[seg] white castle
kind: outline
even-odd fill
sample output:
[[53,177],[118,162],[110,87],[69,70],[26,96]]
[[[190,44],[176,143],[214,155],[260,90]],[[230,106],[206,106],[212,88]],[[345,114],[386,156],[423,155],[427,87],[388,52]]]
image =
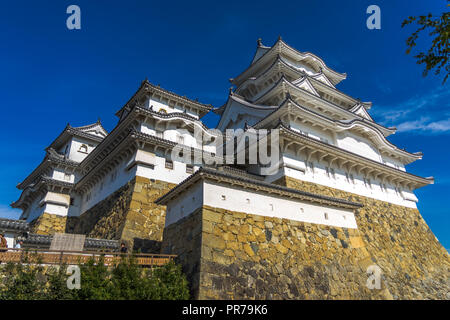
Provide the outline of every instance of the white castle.
[[[119,119],[114,129],[108,133],[99,122],[81,127],[67,126],[47,148],[44,160],[17,186],[23,193],[11,207],[23,209],[20,219],[33,222],[44,214],[60,217],[80,217],[136,177],[180,185],[158,202],[169,207],[164,222],[166,226],[176,222],[201,205],[339,227],[357,228],[352,204],[342,201],[301,196],[282,188],[275,188],[274,182],[286,177],[340,190],[408,208],[416,208],[417,199],[413,190],[432,183],[434,178],[425,178],[406,172],[405,165],[422,158],[422,153],[411,153],[399,148],[387,140],[388,136],[395,133],[396,128],[383,126],[375,122],[369,114],[372,103],[359,101],[335,88],[347,75],[330,69],[320,57],[308,52],[299,52],[279,38],[272,47],[265,46],[258,40],[255,54],[249,67],[231,81],[232,86],[227,101],[222,107],[216,108],[168,91],[145,80],[134,95],[116,114]],[[259,165],[229,165],[219,170],[204,169],[202,184],[195,183],[190,179],[203,165],[199,163],[185,163],[171,158],[173,148],[178,145],[188,146],[192,157],[199,152],[214,160],[218,151],[213,144],[202,145],[193,133],[199,131],[213,139],[215,135],[228,129],[243,129],[244,133],[248,129],[279,129],[280,153],[279,166],[273,174],[262,174]],[[201,118],[211,110],[221,116],[215,132],[210,130],[201,123]]]

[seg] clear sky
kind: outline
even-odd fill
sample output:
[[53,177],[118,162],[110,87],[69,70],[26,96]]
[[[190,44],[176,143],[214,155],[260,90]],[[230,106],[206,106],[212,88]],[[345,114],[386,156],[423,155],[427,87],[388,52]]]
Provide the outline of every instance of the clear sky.
[[[3,112],[0,155],[0,217],[18,217],[18,213],[8,207],[21,194],[15,187],[42,161],[44,150],[69,122],[74,126],[89,124],[100,118],[108,131],[118,122],[114,114],[131,96],[145,78],[162,87],[218,107],[225,102],[230,84],[228,79],[236,76],[248,66],[256,48],[256,40],[261,37],[265,45],[272,45],[280,34],[289,45],[301,51],[310,51],[321,57],[332,68],[349,76],[337,88],[354,97],[373,102],[371,113],[376,120],[388,126],[395,125],[400,130],[389,140],[408,151],[423,151],[424,158],[408,166],[408,171],[423,176],[435,176],[436,184],[417,190],[420,211],[434,233],[446,248],[450,248],[449,168],[450,106],[450,79],[444,87],[440,76],[421,77],[423,66],[416,65],[414,58],[405,54],[405,41],[414,28],[401,28],[401,23],[406,17],[430,12],[438,14],[446,9],[446,0],[415,1],[353,0],[331,1],[185,1],[104,1],[98,0],[42,1],[0,1],[0,102]],[[81,7],[81,30],[67,30],[66,25],[66,8],[73,3]],[[381,7],[381,30],[369,30],[366,26],[366,9],[371,3]],[[206,124],[213,128],[217,122],[216,115],[206,115]],[[428,41],[419,41],[419,49],[427,45]]]

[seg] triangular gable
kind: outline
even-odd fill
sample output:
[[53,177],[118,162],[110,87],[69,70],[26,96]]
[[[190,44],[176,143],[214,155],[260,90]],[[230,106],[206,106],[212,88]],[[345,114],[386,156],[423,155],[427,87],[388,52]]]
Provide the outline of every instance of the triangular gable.
[[363,105],[358,104],[350,110],[352,112],[368,120],[373,121],[374,121],[373,119],[367,111]]
[[109,134],[108,133],[103,127],[100,122],[97,122],[97,123],[85,126],[79,127],[75,127],[73,128],[84,133],[89,134],[100,137],[104,138],[105,137]]
[[298,87],[303,89],[314,94],[314,95],[319,96],[318,92],[315,89],[312,85],[310,81],[305,77],[304,78],[294,81],[293,84],[294,84]]
[[224,107],[224,110],[221,116],[221,118],[216,128],[222,131],[229,127],[230,123],[236,123],[243,119],[246,120],[249,124],[254,123],[265,117],[269,113],[276,109],[276,106],[261,106],[252,104],[246,101],[235,95],[230,95]]
[[322,73],[321,73],[318,75],[312,76],[313,78],[322,82],[326,84],[331,87],[335,88],[335,87],[327,77]]

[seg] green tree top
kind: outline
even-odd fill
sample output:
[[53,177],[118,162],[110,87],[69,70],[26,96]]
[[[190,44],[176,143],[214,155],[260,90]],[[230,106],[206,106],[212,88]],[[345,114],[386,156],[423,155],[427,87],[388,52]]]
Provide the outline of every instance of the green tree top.
[[[425,30],[429,30],[429,36],[433,37],[431,46],[427,52],[419,52],[415,57],[417,60],[417,64],[425,64],[425,68],[423,72],[423,76],[426,77],[429,71],[435,69],[434,73],[437,75],[441,73],[441,71],[446,72],[442,83],[444,84],[449,76],[450,72],[449,54],[450,52],[449,46],[450,26],[449,22],[450,18],[450,12],[445,12],[440,16],[433,16],[430,12],[428,15],[418,16],[411,16],[402,22],[402,27],[415,23],[417,23],[419,27],[406,41],[408,47],[405,53],[409,54],[415,45],[420,33]],[[446,7],[450,7],[449,3]]]

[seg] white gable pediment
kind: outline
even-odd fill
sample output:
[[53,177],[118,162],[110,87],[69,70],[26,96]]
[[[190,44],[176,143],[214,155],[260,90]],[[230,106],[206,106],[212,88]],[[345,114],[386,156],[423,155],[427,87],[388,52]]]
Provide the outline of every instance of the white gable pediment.
[[354,107],[349,111],[353,112],[358,115],[370,121],[373,121],[373,119],[363,105],[358,105]]
[[318,92],[315,89],[312,85],[310,81],[305,77],[303,78],[302,78],[293,82],[296,86],[309,92],[317,96],[319,96]]
[[101,121],[96,122],[96,123],[84,126],[79,127],[75,127],[73,128],[80,132],[81,132],[95,136],[102,138],[105,138],[108,134],[108,133],[103,127],[100,122]]
[[312,77],[315,79],[324,83],[333,88],[334,88],[334,86],[326,76],[322,73],[320,74]]

